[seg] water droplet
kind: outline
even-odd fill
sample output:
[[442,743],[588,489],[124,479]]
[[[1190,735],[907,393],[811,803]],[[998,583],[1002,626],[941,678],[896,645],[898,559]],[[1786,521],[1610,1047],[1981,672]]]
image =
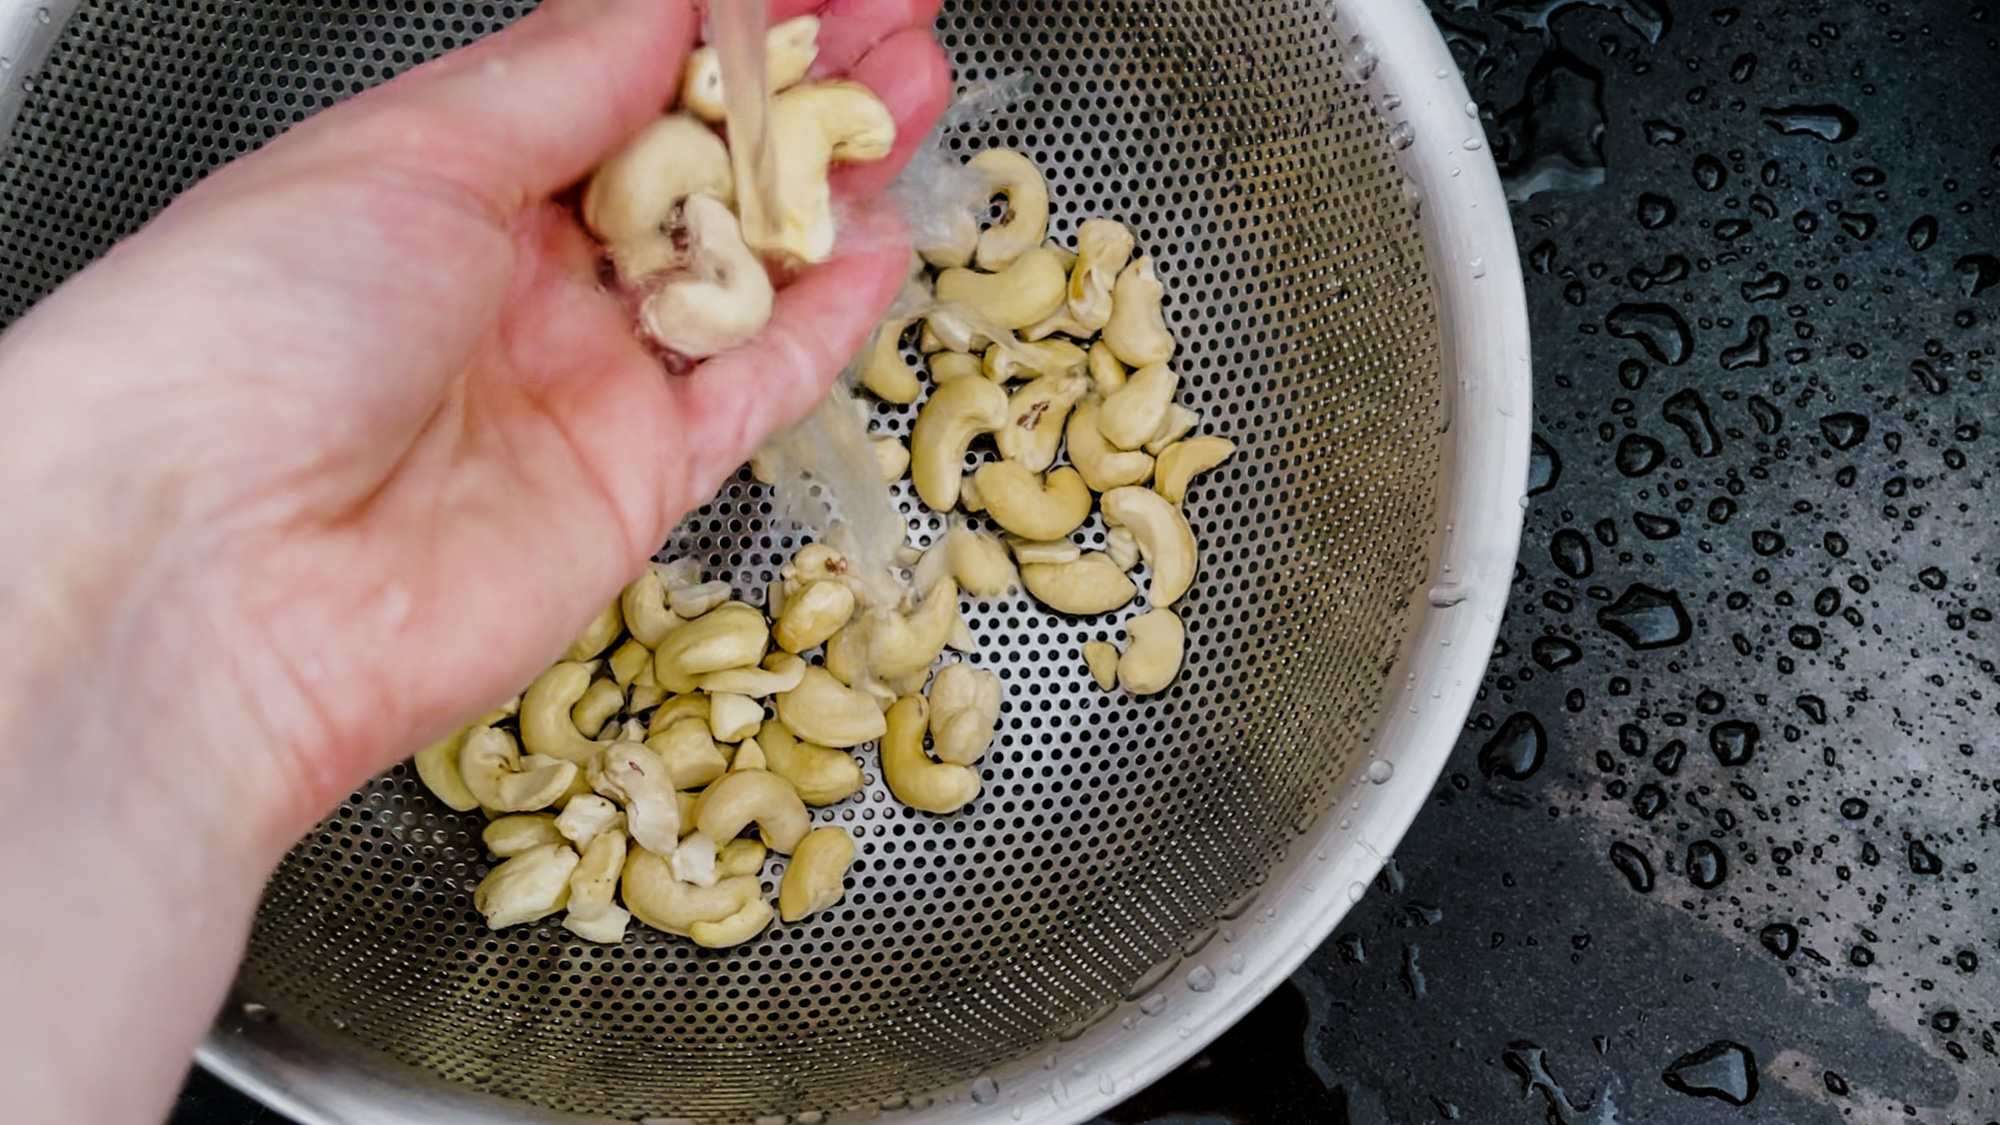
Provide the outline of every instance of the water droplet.
[[1190,990],[1199,993],[1204,993],[1212,990],[1216,982],[1215,973],[1205,966],[1197,966],[1190,973],[1187,979],[1187,985]]
[[971,1083],[970,1094],[973,1101],[982,1105],[990,1105],[997,1101],[999,1096],[999,1091],[996,1081],[988,1076],[980,1076]]
[[1650,230],[1660,229],[1672,223],[1677,213],[1675,206],[1668,197],[1652,193],[1643,193],[1637,198],[1636,217],[1642,228]]
[[1799,942],[1799,934],[1795,927],[1786,923],[1772,923],[1762,928],[1759,933],[1759,942],[1769,951],[1782,960],[1788,959],[1796,952]]
[[1108,1096],[1117,1094],[1117,1086],[1115,1078],[1108,1073],[1100,1075],[1098,1087],[1101,1093]]
[[240,1005],[241,1014],[249,1021],[259,1023],[266,1023],[273,1022],[276,1018],[275,1013],[265,1005],[254,1001],[246,1001]]
[[1633,807],[1636,814],[1643,820],[1652,820],[1667,805],[1667,797],[1663,789],[1658,784],[1646,783],[1635,793]]
[[1869,431],[1869,421],[1864,415],[1851,412],[1839,412],[1820,418],[1820,429],[1825,438],[1835,449],[1842,450],[1852,449],[1865,439]]
[[1350,903],[1358,903],[1366,894],[1366,885],[1358,881],[1350,883],[1347,889],[1347,896]]
[[1700,457],[1714,456],[1721,451],[1721,438],[1714,425],[1708,405],[1698,391],[1691,388],[1678,391],[1663,403],[1661,411],[1663,417],[1685,433],[1693,452]]
[[1857,240],[1865,241],[1871,237],[1878,224],[1876,217],[1868,213],[1848,211],[1841,214],[1837,220],[1842,229]]
[[1670,365],[1677,365],[1686,361],[1692,349],[1692,334],[1685,320],[1678,311],[1664,304],[1650,303],[1643,304],[1621,303],[1610,310],[1605,317],[1606,329],[1615,337],[1634,340],[1656,361]]
[[1627,434],[1620,442],[1614,456],[1615,463],[1620,472],[1629,477],[1642,477],[1659,466],[1666,458],[1665,448],[1658,440],[1642,434]]
[[1859,120],[1845,108],[1835,105],[1807,105],[1784,107],[1766,107],[1759,114],[1769,127],[1784,135],[1811,135],[1829,142],[1837,143],[1847,141],[1859,131]]
[[1471,275],[1474,279],[1484,278],[1488,272],[1484,258],[1472,258],[1468,264]]
[[1778,408],[1761,396],[1751,395],[1747,405],[1760,432],[1766,435],[1776,435],[1782,424],[1782,415]]
[[1736,1106],[1748,1104],[1756,1095],[1758,1082],[1756,1062],[1749,1049],[1742,1044],[1726,1040],[1720,1040],[1675,1059],[1661,1075],[1667,1087],[1684,1094],[1717,1099]]
[[1759,529],[1752,533],[1751,544],[1755,553],[1766,558],[1781,553],[1787,543],[1779,532],[1767,529]]
[[1561,637],[1545,635],[1535,639],[1531,646],[1531,657],[1544,668],[1552,671],[1577,662],[1582,656],[1582,648],[1573,642]]
[[1917,574],[1920,582],[1925,588],[1935,591],[1944,589],[1948,581],[1946,574],[1942,569],[1934,566],[1925,568]]
[[1233,975],[1239,975],[1244,971],[1247,962],[1244,955],[1239,952],[1232,952],[1226,960],[1225,965]]
[[1550,541],[1550,553],[1553,563],[1565,574],[1574,579],[1581,579],[1592,573],[1594,566],[1591,547],[1582,533],[1572,528],[1566,528],[1557,532]]
[[1483,142],[1481,138],[1475,137],[1470,137],[1462,142],[1462,147],[1469,151],[1477,151],[1483,147]]
[[1685,130],[1666,121],[1651,120],[1642,123],[1642,130],[1649,143],[1656,146],[1679,144],[1685,138]]
[[1385,760],[1378,759],[1370,762],[1363,774],[1369,782],[1379,785],[1384,784],[1391,780],[1394,775],[1394,768],[1393,764]]
[[1913,837],[1908,842],[1907,857],[1908,865],[1913,874],[1928,875],[1940,874],[1943,869],[1943,863],[1940,857],[1921,841]]
[[1699,840],[1689,846],[1685,862],[1685,869],[1689,879],[1697,888],[1711,889],[1721,884],[1727,873],[1726,857],[1718,845],[1708,840]]
[[1939,232],[1939,223],[1933,216],[1925,215],[1919,217],[1911,223],[1906,234],[1907,241],[1912,249],[1920,252],[1929,249],[1936,242]]
[[1532,496],[1548,491],[1560,477],[1561,463],[1559,454],[1537,433],[1531,437],[1531,454],[1528,481],[1528,495]]
[[1863,818],[1868,814],[1869,806],[1867,801],[1858,797],[1850,797],[1841,801],[1839,808],[1840,815],[1844,818],[1850,820],[1858,820]]
[[1460,583],[1440,583],[1430,588],[1427,597],[1429,604],[1436,608],[1451,608],[1463,602],[1470,594],[1469,589]]
[[1714,156],[1705,153],[1696,157],[1693,163],[1692,170],[1694,181],[1703,191],[1714,192],[1723,187],[1728,180],[1724,164]]
[[1672,776],[1677,773],[1686,753],[1686,743],[1678,738],[1670,741],[1653,757],[1654,768],[1664,776]]
[[1782,272],[1772,271],[1742,283],[1741,292],[1744,299],[1750,302],[1781,299],[1789,292],[1790,282],[1789,277]]
[[36,8],[35,17],[38,23],[45,25],[51,24],[52,19],[52,14],[49,8],[45,7]]
[[1610,855],[1611,862],[1627,879],[1632,889],[1640,893],[1649,893],[1655,885],[1655,873],[1648,859],[1638,850],[1627,844],[1621,842],[1612,844]]
[[1632,649],[1643,650],[1671,646],[1685,642],[1691,634],[1691,620],[1676,592],[1659,590],[1641,583],[1634,583],[1611,605],[1600,610],[1597,617],[1600,626],[1626,642]]
[[1719,361],[1725,370],[1733,371],[1748,367],[1765,367],[1770,361],[1768,341],[1770,322],[1762,316],[1751,317],[1746,328],[1746,338],[1740,343],[1724,349],[1720,354]]
[[1643,536],[1652,540],[1662,540],[1676,537],[1681,531],[1681,523],[1670,517],[1644,512],[1635,512],[1632,518],[1634,524]]
[[1415,136],[1413,127],[1407,122],[1400,122],[1389,132],[1389,140],[1393,148],[1400,150],[1406,150],[1414,144]]
[[1989,253],[1975,253],[1962,256],[1954,265],[1954,270],[1961,275],[1961,290],[1968,297],[1977,296],[1996,284],[2000,284],[2000,259]]
[[1712,752],[1720,764],[1730,767],[1740,766],[1747,763],[1757,748],[1762,733],[1756,723],[1740,720],[1728,720],[1715,725],[1709,732],[1709,743]]
[[1499,776],[1514,780],[1523,780],[1533,775],[1541,766],[1546,756],[1547,735],[1539,719],[1527,712],[1517,712],[1503,721],[1494,737],[1482,746],[1477,759],[1480,771],[1488,777]]
[[[1646,291],[1656,286],[1670,284],[1684,280],[1690,275],[1691,267],[1687,258],[1677,254],[1667,255],[1658,269],[1649,271],[1640,266],[1635,266],[1628,270],[1627,279],[1636,291]],[[1637,363],[1636,359],[1627,362]]]

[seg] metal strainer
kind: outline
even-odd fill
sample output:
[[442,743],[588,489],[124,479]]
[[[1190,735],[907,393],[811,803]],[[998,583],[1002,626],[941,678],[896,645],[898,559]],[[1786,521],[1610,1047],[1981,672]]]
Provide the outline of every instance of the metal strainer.
[[[1186,400],[1241,451],[1192,490],[1187,507],[1204,551],[1202,574],[1181,608],[1189,632],[1186,668],[1167,694],[1141,700],[1090,685],[1078,649],[1117,625],[1059,618],[1022,599],[964,606],[984,663],[1005,679],[1009,699],[976,806],[943,818],[893,803],[880,783],[818,816],[850,829],[861,851],[843,904],[737,949],[711,953],[640,927],[621,946],[592,946],[548,924],[488,933],[469,900],[486,867],[475,820],[446,810],[401,766],[360,789],[297,847],[272,879],[233,998],[201,1056],[222,1075],[304,1122],[679,1120],[731,1122],[1083,1120],[1158,1076],[1248,1010],[1318,943],[1361,892],[1425,798],[1464,718],[1494,638],[1516,551],[1530,425],[1526,318],[1508,216],[1475,112],[1418,0],[1353,0],[1338,16],[1324,0],[950,0],[937,28],[962,83],[1032,71],[1037,93],[993,123],[948,138],[961,151],[1001,143],[1025,150],[1048,172],[1057,238],[1100,213],[1131,223],[1165,280]],[[28,13],[0,31],[11,69],[0,124],[18,112],[0,173],[0,315],[10,319],[205,173],[322,107],[518,17],[520,0],[95,0]],[[765,522],[767,494],[744,474],[685,524],[676,545],[756,597],[799,539]],[[909,408],[882,407],[880,425],[906,431]]]

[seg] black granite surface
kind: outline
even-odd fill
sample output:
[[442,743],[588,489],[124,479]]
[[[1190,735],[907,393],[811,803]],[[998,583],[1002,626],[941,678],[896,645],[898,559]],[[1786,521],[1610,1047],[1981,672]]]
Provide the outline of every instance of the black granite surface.
[[[1108,1116],[1115,1123],[1425,1122],[1697,1123],[1988,1122],[2000,1118],[2000,630],[2000,409],[1989,386],[2000,341],[2000,17],[1986,3],[1766,0],[1666,6],[1658,0],[1434,0],[1433,7],[1469,78],[1512,192],[1535,332],[1538,471],[1511,608],[1479,701],[1434,799],[1371,894],[1280,993],[1181,1069]],[[183,1094],[173,1125],[280,1125],[281,1121],[197,1072]]]

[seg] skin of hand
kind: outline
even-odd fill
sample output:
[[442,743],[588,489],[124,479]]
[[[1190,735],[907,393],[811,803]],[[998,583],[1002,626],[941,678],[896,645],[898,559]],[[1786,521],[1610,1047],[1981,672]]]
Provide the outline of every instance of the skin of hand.
[[599,254],[564,199],[593,166],[671,102],[700,18],[685,0],[551,0],[517,25],[304,122],[257,153],[222,168],[35,308],[0,339],[0,808],[0,886],[17,920],[0,966],[0,1086],[20,1121],[158,1121],[230,980],[263,878],[288,846],[358,782],[519,689],[634,575],[684,512],[703,502],[769,433],[807,413],[895,295],[909,263],[899,223],[869,206],[928,131],[948,97],[949,71],[929,31],[937,0],[773,0],[772,21],[817,9],[825,20],[818,73],[846,74],[873,87],[893,111],[900,139],[890,160],[836,172],[844,232],[835,258],[792,279],[761,339],[673,378],[637,342],[626,307],[599,286]]

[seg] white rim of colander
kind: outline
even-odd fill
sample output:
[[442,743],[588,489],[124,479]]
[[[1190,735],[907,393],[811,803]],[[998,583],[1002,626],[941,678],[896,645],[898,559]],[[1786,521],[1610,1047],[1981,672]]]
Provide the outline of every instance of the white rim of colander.
[[[1006,1122],[1072,1125],[1099,1114],[1163,1076],[1236,1022],[1282,982],[1321,944],[1369,884],[1424,805],[1460,732],[1491,653],[1509,589],[1521,530],[1532,416],[1528,324],[1517,251],[1507,207],[1473,102],[1421,0],[1351,0],[1334,18],[1351,60],[1370,44],[1376,62],[1366,83],[1394,134],[1411,142],[1397,154],[1421,201],[1421,219],[1437,288],[1452,462],[1428,595],[1389,682],[1381,726],[1315,825],[1299,838],[1242,915],[1072,1042],[1049,1044],[964,1086],[932,1092],[928,1104],[896,1113],[911,1125],[1001,1125]],[[196,1055],[217,1076],[304,1125],[407,1125],[479,1117],[497,1125],[605,1120],[561,1114],[449,1084],[392,1060],[332,1043],[231,1001]],[[77,5],[77,0],[48,0],[41,4],[0,2],[0,58],[12,59],[0,88],[0,143],[4,143],[32,75]],[[881,1116],[869,1109],[829,1115],[828,1125]]]

